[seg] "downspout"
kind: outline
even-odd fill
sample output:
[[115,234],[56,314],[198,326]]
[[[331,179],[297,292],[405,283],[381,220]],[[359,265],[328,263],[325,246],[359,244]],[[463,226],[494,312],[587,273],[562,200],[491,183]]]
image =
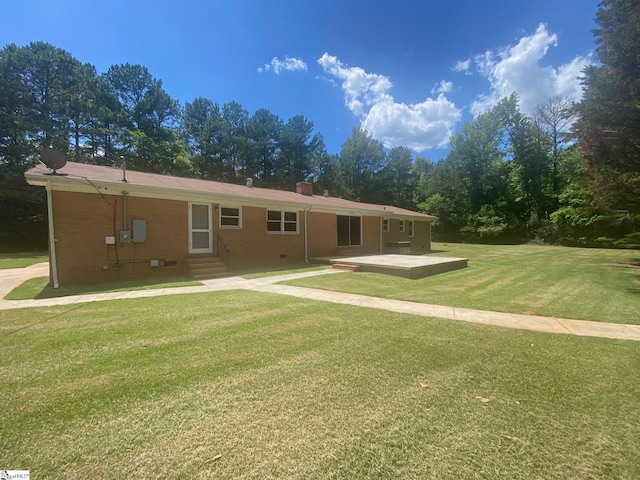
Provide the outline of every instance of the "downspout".
[[123,201],[123,230],[127,230],[127,198],[128,192],[126,191],[122,191]]
[[308,243],[307,212],[308,212],[312,209],[312,205],[309,205],[309,208],[304,211],[304,241],[305,259],[305,263],[309,263],[308,254]]
[[429,252],[433,251],[432,250],[432,222],[430,219],[429,224]]
[[384,232],[383,231],[383,217],[380,217],[380,223],[379,228],[380,236],[379,234],[380,242],[380,253],[381,255],[384,254],[383,247],[384,240],[383,237]]
[[47,196],[47,200],[49,232],[50,258],[50,268],[54,290],[55,289],[59,288],[56,254],[55,241],[53,218],[52,193],[51,184],[51,180],[47,180],[46,188]]

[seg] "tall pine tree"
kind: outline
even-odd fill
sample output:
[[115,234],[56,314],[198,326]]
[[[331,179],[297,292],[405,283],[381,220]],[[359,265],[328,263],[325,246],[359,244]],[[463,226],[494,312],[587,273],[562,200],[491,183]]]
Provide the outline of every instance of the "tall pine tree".
[[597,46],[597,54],[602,65],[588,67],[583,78],[584,98],[577,107],[579,118],[574,127],[580,149],[585,157],[585,165],[591,192],[596,201],[595,208],[603,213],[615,211],[629,212],[630,217],[636,216],[636,221],[640,221],[640,3],[636,0],[602,0],[595,19],[599,27],[594,30]]

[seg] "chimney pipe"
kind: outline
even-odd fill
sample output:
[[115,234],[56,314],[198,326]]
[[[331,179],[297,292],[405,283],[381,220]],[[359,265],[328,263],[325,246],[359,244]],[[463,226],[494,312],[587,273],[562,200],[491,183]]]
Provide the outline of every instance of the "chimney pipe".
[[123,176],[122,181],[126,183],[127,183],[126,174],[126,160],[124,156],[120,156],[120,159],[122,163],[123,171]]
[[248,188],[252,188],[253,186],[253,179],[249,177],[250,178],[246,178],[246,185]]
[[312,196],[313,194],[313,185],[309,182],[308,182],[301,181],[296,183],[296,193],[308,196]]

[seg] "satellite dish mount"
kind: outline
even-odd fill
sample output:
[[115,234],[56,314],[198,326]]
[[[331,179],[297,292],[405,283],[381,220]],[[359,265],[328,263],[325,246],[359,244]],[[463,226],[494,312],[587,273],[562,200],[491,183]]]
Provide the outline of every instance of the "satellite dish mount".
[[52,148],[44,148],[41,154],[41,160],[48,168],[52,170],[52,175],[58,175],[57,170],[62,168],[67,164],[67,159],[64,153],[56,149]]

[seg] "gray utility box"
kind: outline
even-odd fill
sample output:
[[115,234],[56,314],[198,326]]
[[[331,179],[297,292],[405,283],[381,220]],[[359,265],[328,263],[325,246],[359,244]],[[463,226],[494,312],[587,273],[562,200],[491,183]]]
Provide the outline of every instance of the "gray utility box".
[[146,237],[147,233],[146,228],[146,219],[133,219],[132,240],[135,243],[141,243],[146,241]]

